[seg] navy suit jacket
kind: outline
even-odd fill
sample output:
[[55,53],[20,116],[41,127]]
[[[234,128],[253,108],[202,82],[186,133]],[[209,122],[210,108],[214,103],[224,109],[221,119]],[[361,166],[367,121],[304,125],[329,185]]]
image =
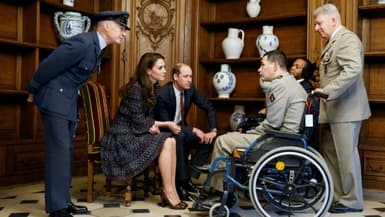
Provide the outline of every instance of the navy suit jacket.
[[42,61],[28,87],[28,92],[35,95],[34,102],[42,113],[52,115],[73,121],[77,121],[77,107],[78,91],[80,87],[90,76],[94,72],[98,69],[101,60],[100,51],[101,50],[96,32],[87,32],[75,36],[65,41],[45,59]]
[[[174,119],[176,108],[176,103],[175,94],[172,81],[157,89],[157,98],[155,108],[155,116],[156,120],[163,121],[173,121]],[[193,84],[190,89],[184,91],[184,115],[183,119],[186,124],[186,118],[192,103],[193,103],[203,110],[206,111],[208,119],[209,127],[210,129],[217,128],[216,117],[216,113],[212,103],[207,100],[201,93],[199,93]],[[183,127],[188,127],[187,125]]]

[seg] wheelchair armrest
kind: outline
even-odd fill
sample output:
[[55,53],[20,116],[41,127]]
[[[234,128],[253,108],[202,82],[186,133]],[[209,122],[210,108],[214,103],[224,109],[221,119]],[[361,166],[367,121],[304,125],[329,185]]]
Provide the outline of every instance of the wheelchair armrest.
[[296,133],[284,132],[276,130],[272,130],[268,129],[270,130],[265,130],[265,133],[269,135],[272,135],[278,138],[283,138],[288,139],[299,140],[305,137],[301,134]]

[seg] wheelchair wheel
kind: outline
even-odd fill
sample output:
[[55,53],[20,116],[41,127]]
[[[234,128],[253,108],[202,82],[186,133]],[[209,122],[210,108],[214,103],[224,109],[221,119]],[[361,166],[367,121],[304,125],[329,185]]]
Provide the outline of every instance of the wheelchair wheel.
[[301,147],[291,146],[284,146],[269,151],[262,155],[255,164],[250,177],[249,186],[250,197],[254,207],[261,216],[278,216],[277,211],[283,211],[289,213],[305,213],[314,216],[324,216],[328,211],[332,203],[333,197],[333,182],[329,171],[322,157],[318,154]]
[[230,216],[230,212],[229,208],[225,205],[221,207],[221,203],[217,203],[215,204],[210,208],[209,215],[211,217],[228,217]]

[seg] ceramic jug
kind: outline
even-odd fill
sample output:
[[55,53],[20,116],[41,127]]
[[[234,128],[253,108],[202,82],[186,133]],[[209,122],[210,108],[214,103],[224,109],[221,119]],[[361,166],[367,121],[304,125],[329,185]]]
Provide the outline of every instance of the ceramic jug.
[[261,9],[260,4],[260,0],[249,0],[249,3],[248,1],[246,9],[248,15],[250,16],[248,17],[257,17],[259,14]]
[[233,131],[237,130],[239,125],[245,121],[245,115],[246,117],[245,111],[245,107],[242,105],[235,105],[234,108],[234,110],[230,117],[230,127],[232,131]]
[[260,55],[261,58],[266,52],[277,49],[279,45],[279,40],[277,36],[273,34],[273,32],[274,26],[268,26],[266,25],[262,27],[263,29],[262,34],[257,37],[256,44],[257,47]]
[[82,16],[80,13],[71,11],[65,12],[57,11],[59,12],[55,12],[54,17],[54,23],[59,35],[60,40],[63,41],[73,36],[83,32],[87,32],[89,30],[91,23],[90,18],[86,16]]
[[228,31],[228,35],[222,42],[222,48],[224,52],[226,59],[238,59],[240,56],[243,50],[244,44],[244,31],[240,29],[234,28],[229,28]]
[[235,75],[231,72],[231,67],[227,64],[221,64],[220,71],[219,71],[214,75],[213,80],[213,84],[218,94],[218,98],[229,98],[236,85],[236,79]]

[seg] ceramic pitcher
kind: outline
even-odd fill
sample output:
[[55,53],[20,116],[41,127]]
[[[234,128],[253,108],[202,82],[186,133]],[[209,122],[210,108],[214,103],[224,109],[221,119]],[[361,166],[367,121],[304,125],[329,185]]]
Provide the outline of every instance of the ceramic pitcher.
[[240,29],[234,28],[229,28],[227,37],[222,41],[222,48],[224,52],[226,59],[238,59],[240,56],[243,50],[244,44],[244,31]]

